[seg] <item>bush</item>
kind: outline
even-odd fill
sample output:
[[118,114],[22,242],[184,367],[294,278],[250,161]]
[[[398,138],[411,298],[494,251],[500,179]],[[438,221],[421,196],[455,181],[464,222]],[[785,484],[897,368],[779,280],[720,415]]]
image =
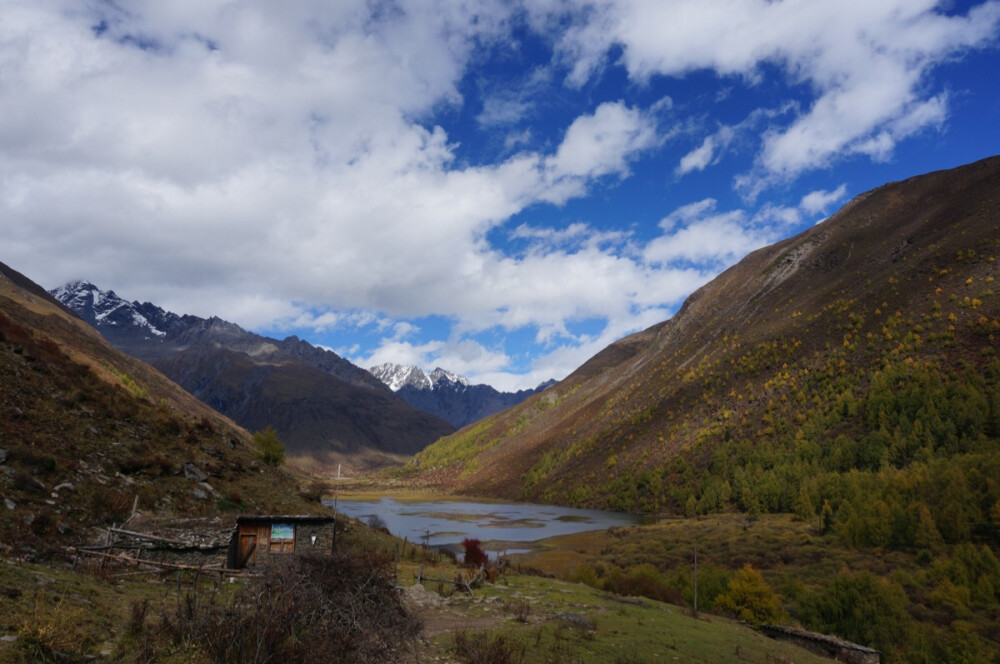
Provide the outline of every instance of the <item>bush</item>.
[[464,549],[464,562],[467,567],[478,567],[486,564],[488,557],[481,547],[481,540],[467,538],[462,541],[462,545]]
[[388,527],[384,520],[378,515],[370,515],[367,520],[366,524],[370,528],[377,531],[388,533],[389,531]]
[[312,481],[300,490],[299,495],[306,500],[312,502],[321,502],[324,495],[330,492],[331,488],[329,484],[321,480],[316,479]]
[[670,585],[661,573],[651,563],[644,563],[631,567],[625,572],[614,571],[608,575],[604,582],[604,589],[622,596],[645,597],[658,601],[674,604],[683,604],[683,598],[681,592]]
[[398,660],[399,653],[412,643],[420,630],[420,621],[406,613],[393,581],[391,560],[384,554],[364,550],[339,552],[333,555],[296,556],[283,559],[235,593],[228,607],[192,592],[179,599],[175,611],[162,617],[159,625],[145,625],[146,611],[134,609],[127,630],[132,635],[158,628],[156,650],[158,655],[202,653],[206,661],[218,664],[250,664],[268,662],[374,663]]
[[454,649],[456,657],[462,661],[471,664],[519,664],[525,660],[526,650],[525,645],[502,633],[494,635],[492,639],[486,632],[475,632],[457,631],[454,636]]

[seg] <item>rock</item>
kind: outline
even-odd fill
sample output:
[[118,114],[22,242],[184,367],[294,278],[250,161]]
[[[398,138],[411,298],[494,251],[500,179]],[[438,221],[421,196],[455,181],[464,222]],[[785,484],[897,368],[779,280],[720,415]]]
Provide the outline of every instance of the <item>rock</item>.
[[202,446],[201,449],[207,454],[214,457],[219,459],[223,459],[224,455],[220,451],[214,447],[210,446]]
[[198,482],[204,482],[208,479],[208,475],[206,474],[191,462],[185,462],[183,465],[183,473],[187,479]]
[[0,463],[5,463],[8,457],[8,452],[4,449],[0,448]]
[[18,639],[18,635],[5,635],[0,638],[0,642],[8,643],[11,644],[16,643]]
[[572,613],[559,613],[556,617],[567,623],[568,623],[576,627],[590,631],[595,629],[594,624],[588,619],[578,614]]
[[196,499],[201,500],[205,500],[208,498],[208,494],[204,491],[199,488],[192,491]]
[[[74,484],[68,482],[64,482],[54,487],[53,492],[59,492],[64,490],[71,491],[75,491],[76,489]],[[57,495],[53,497],[58,497]]]
[[4,501],[5,507],[9,510],[13,510],[16,508],[16,504],[11,500],[5,497]]
[[440,607],[443,603],[442,598],[435,592],[426,590],[422,584],[413,584],[415,585],[403,587],[402,592],[404,600],[412,605],[431,608]]
[[217,498],[221,498],[221,494],[208,483],[206,482],[200,482],[199,485],[200,486],[214,497]]

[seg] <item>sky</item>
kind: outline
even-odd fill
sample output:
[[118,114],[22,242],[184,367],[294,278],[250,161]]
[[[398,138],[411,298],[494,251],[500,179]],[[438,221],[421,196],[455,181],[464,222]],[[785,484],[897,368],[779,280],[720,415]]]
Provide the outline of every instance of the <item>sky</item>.
[[805,230],[873,186],[1000,154],[1000,0],[957,2],[920,0],[319,0],[0,0],[0,260],[49,289],[77,279],[182,314],[220,317],[264,335],[300,337],[366,367],[386,362],[443,368],[505,391],[564,377],[614,340],[669,318],[692,292],[753,250]]

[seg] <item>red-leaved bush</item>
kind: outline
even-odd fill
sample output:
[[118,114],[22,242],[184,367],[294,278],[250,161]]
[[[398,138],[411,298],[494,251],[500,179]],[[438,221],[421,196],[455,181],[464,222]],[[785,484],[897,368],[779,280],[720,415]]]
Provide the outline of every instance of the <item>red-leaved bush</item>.
[[464,562],[467,567],[477,567],[483,565],[487,562],[488,558],[487,554],[482,550],[480,540],[467,538],[462,541],[462,545],[464,549]]

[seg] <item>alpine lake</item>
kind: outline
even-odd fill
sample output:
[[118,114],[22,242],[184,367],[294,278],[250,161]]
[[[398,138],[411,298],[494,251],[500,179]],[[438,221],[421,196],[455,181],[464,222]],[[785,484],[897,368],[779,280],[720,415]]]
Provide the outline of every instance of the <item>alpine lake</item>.
[[447,549],[460,553],[462,549],[461,542],[467,538],[480,540],[483,550],[491,557],[507,554],[529,553],[536,549],[539,541],[553,537],[616,527],[636,525],[646,521],[642,516],[622,513],[526,503],[482,502],[453,498],[424,498],[410,500],[384,496],[370,499],[342,498],[337,500],[325,499],[324,503],[338,512],[376,527],[384,526],[391,534],[432,548]]

